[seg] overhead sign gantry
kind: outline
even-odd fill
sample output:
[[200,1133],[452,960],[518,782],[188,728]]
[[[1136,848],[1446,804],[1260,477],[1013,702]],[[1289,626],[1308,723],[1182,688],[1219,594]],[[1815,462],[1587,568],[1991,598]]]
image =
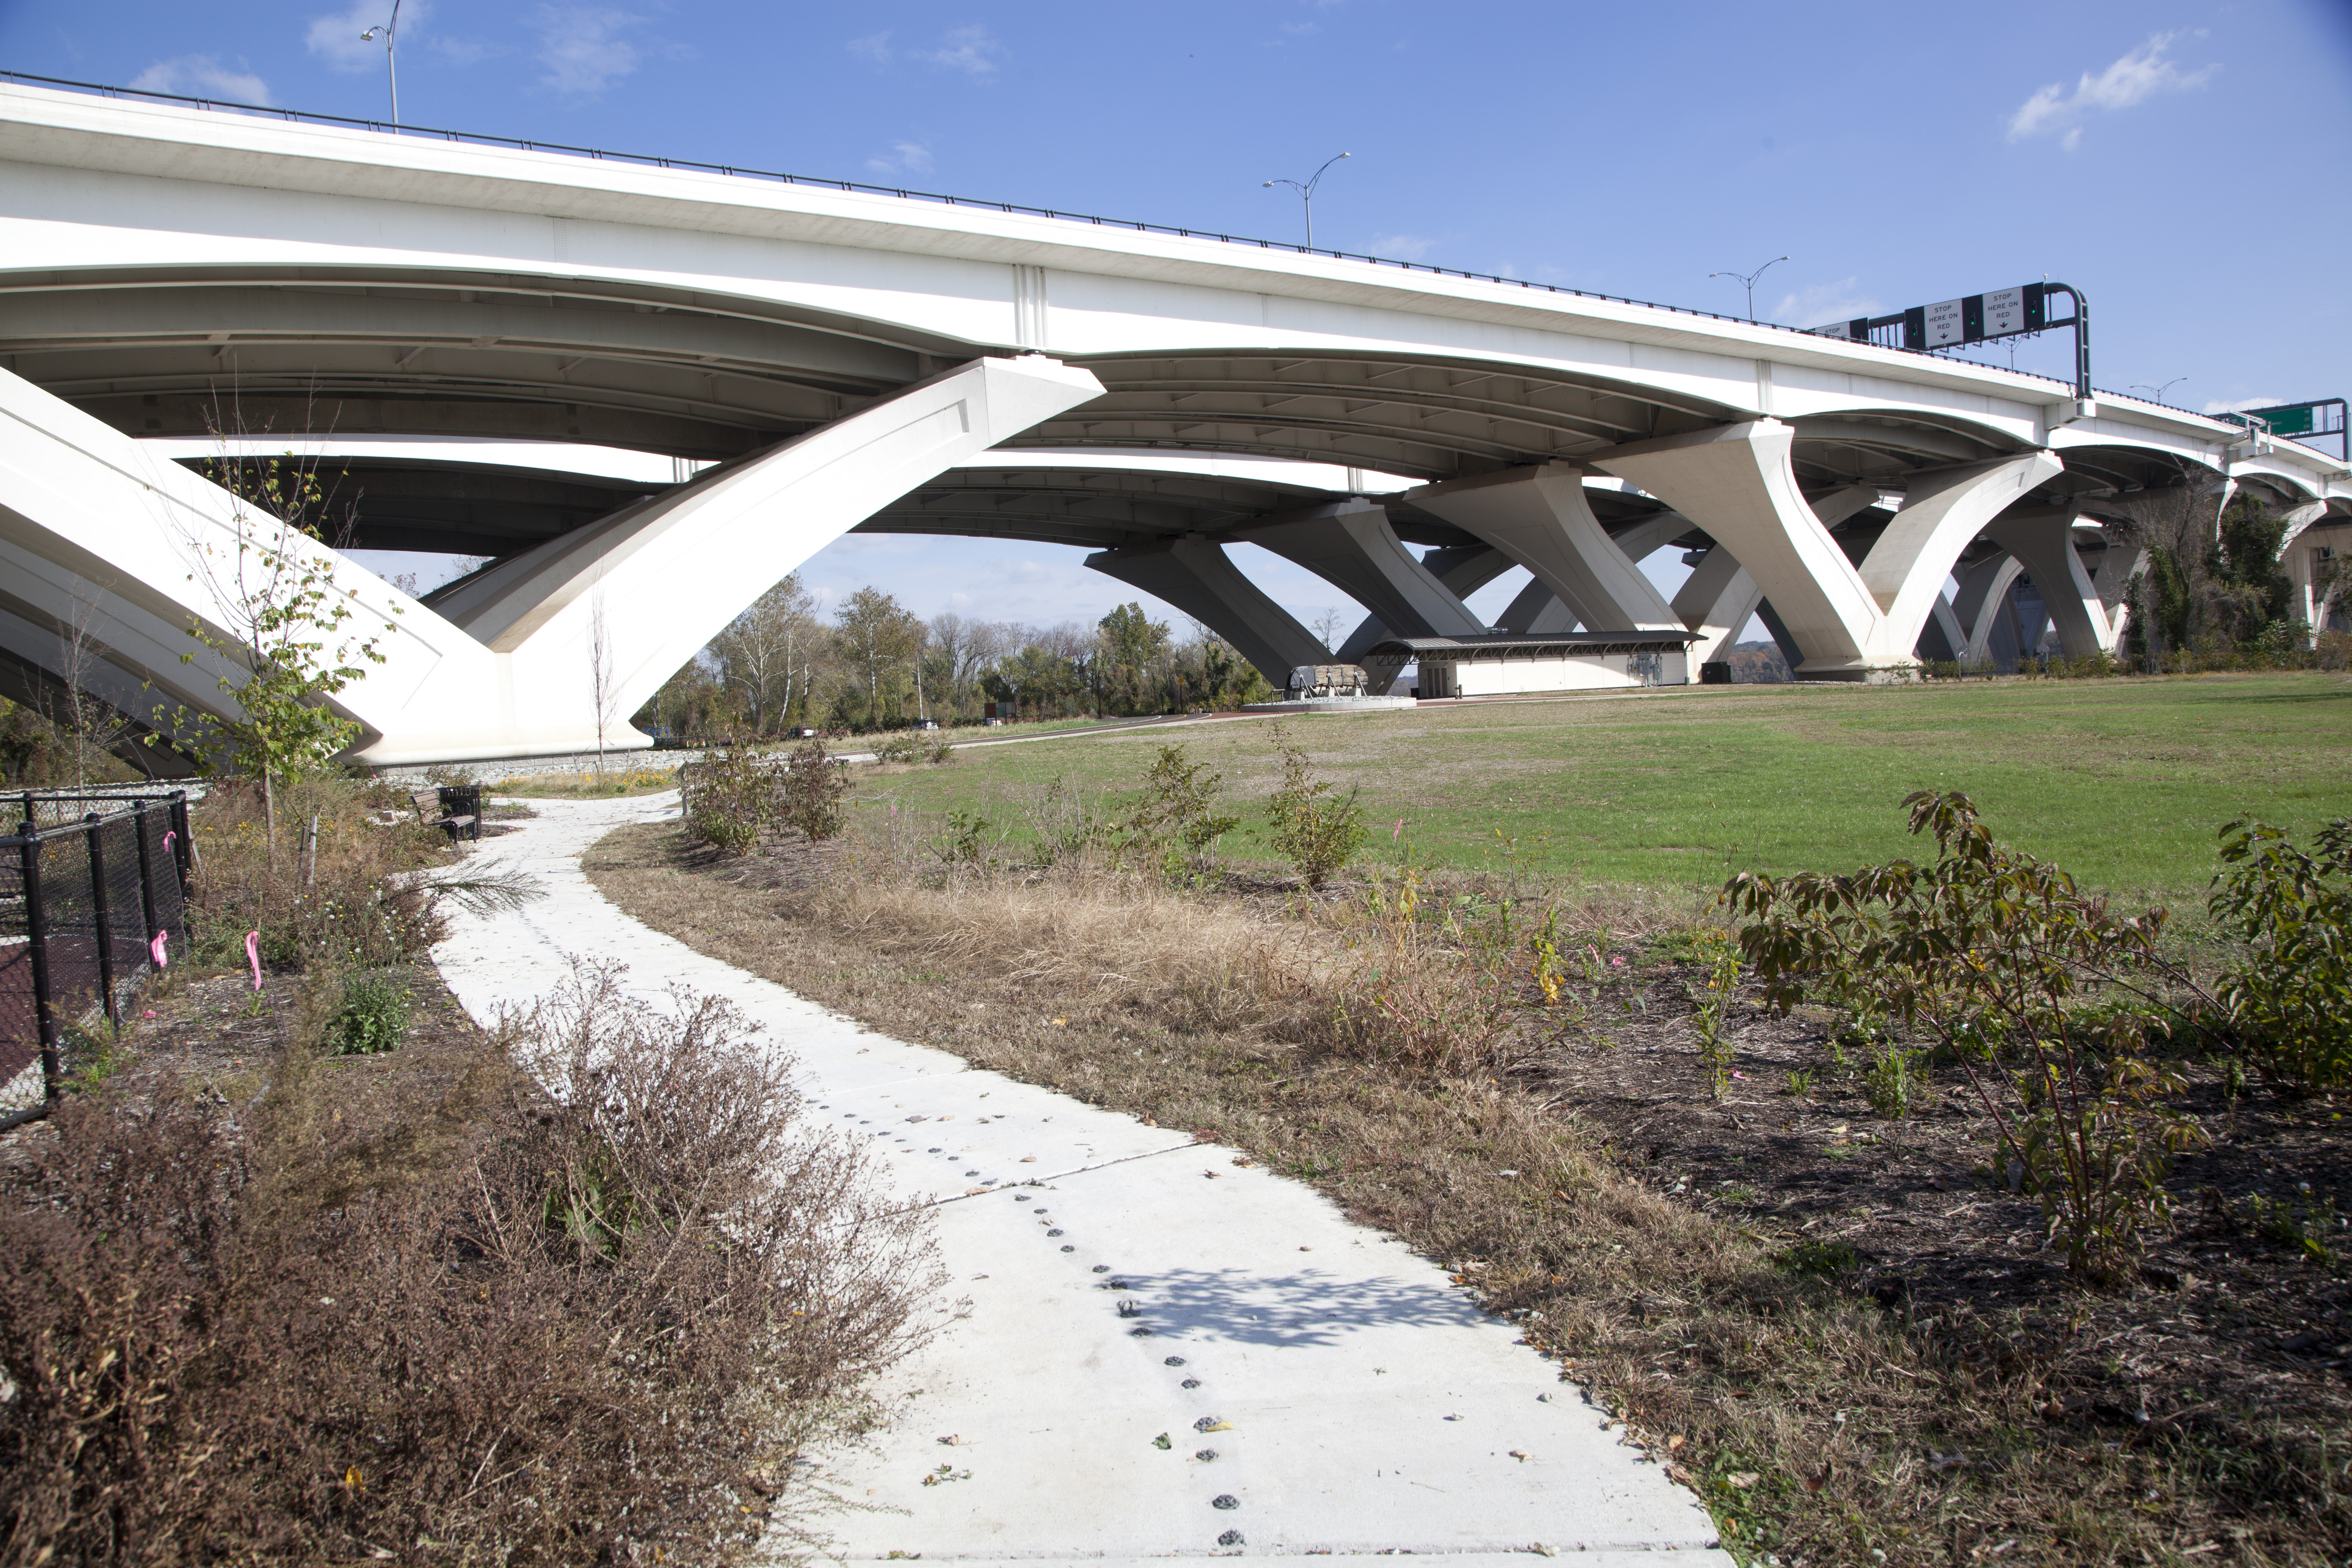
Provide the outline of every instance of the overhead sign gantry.
[[[1861,317],[1807,329],[1816,335],[1925,352],[2071,327],[2074,335],[2075,396],[2084,402],[2092,399],[2086,302],[2079,290],[2064,283],[2039,282],[1961,297],[1874,318]],[[2053,296],[2063,294],[2071,301],[2072,314],[2053,318],[2048,311]]]

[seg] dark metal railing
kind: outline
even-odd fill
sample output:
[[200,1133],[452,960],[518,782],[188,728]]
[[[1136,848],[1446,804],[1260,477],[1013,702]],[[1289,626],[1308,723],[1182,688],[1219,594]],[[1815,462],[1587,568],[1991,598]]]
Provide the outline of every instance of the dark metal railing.
[[176,951],[186,953],[186,890],[194,862],[185,790],[165,794],[26,792],[0,799],[21,813],[16,832],[0,839],[0,1085],[11,1084],[38,1060],[43,1099],[34,1107],[0,1117],[0,1131],[47,1114],[62,1090],[61,1047],[67,1029],[98,1013],[109,1029],[119,1027],[124,1009]]
[[[173,103],[300,123],[328,125],[464,144],[491,146],[834,190],[1253,247],[1533,290],[1732,323],[1802,337],[1819,337],[1814,331],[1561,286],[1420,263],[1138,220],[1116,219],[1049,208],[658,155],[625,153],[569,144],[308,111],[113,86],[1,69],[0,79],[114,97]],[[1957,358],[1946,348],[1925,350],[1873,341],[1868,346],[1939,359],[2071,388],[2068,380]],[[2210,417],[2183,409],[2168,410],[2196,418]],[[2126,396],[2101,391],[2100,396]]]

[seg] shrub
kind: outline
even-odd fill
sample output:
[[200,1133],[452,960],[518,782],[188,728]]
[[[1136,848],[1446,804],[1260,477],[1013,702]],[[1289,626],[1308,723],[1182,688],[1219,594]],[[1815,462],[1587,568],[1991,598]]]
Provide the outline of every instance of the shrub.
[[742,1022],[719,1004],[679,996],[675,1014],[633,1003],[592,972],[517,1026],[518,1050],[551,1077],[552,1095],[492,1053],[439,1104],[368,1136],[326,1116],[320,1074],[290,1050],[250,1119],[168,1085],[145,1106],[100,1095],[59,1107],[48,1156],[0,1173],[0,1357],[11,1391],[0,1433],[0,1538],[9,1563],[352,1562],[374,1556],[523,1564],[736,1561],[775,1544],[791,1455],[836,1426],[859,1421],[859,1382],[919,1341],[913,1308],[939,1282],[919,1217],[868,1190],[862,1152],[801,1125],[787,1058],[750,1046]]
[[[2124,1007],[2090,1012],[2079,1002],[2119,990],[2155,1002],[2142,988],[2178,973],[2157,952],[2165,910],[2121,918],[2056,868],[1996,845],[1966,795],[1921,792],[1907,798],[1913,834],[1933,833],[1939,858],[1926,868],[1899,860],[1844,876],[1741,874],[1726,885],[1723,899],[1750,919],[1739,937],[1771,1004],[1785,1011],[1813,985],[1933,1037],[1959,1066],[1994,1123],[2008,1171],[2041,1202],[2050,1235],[2065,1238],[2070,1268],[2100,1282],[2121,1279],[2136,1263],[2145,1231],[2169,1215],[2162,1178],[2175,1150],[2208,1141],[2200,1128],[2165,1102],[2183,1086],[2177,1074],[2147,1058],[2143,1015]],[[1904,1074],[1888,1069],[1891,1047],[1874,1068],[1885,1098]]]
[[1192,761],[1181,745],[1162,746],[1144,779],[1141,792],[1120,827],[1120,853],[1162,870],[1172,880],[1182,875],[1205,876],[1213,866],[1217,844],[1238,825],[1238,818],[1213,815],[1212,808],[1223,784],[1222,776],[1203,762]]
[[702,762],[680,769],[681,814],[688,836],[727,855],[742,855],[756,847],[776,817],[775,780],[761,753],[751,745],[734,744],[712,749]]
[[2310,1092],[2352,1088],[2352,818],[2336,817],[2318,832],[2315,855],[2296,848],[2282,830],[2242,817],[2221,829],[2221,858],[2229,868],[2218,877],[2209,907],[2216,917],[2235,929],[2251,948],[2247,961],[2223,974],[2219,995],[2243,1050],[2266,1075],[2293,1090]]
[[842,765],[832,758],[821,738],[811,737],[786,755],[775,798],[778,820],[784,826],[796,830],[811,842],[824,841],[839,834],[844,822],[846,801],[854,786]]
[[1333,876],[1345,868],[1370,838],[1355,788],[1339,796],[1330,782],[1310,779],[1304,752],[1277,740],[1284,768],[1284,783],[1267,803],[1276,847],[1292,864],[1310,889],[1318,889]]
[[874,762],[877,764],[913,764],[923,760],[927,747],[913,733],[896,732],[875,743],[873,750]]
[[343,983],[341,1003],[329,1027],[330,1042],[340,1054],[374,1054],[396,1049],[404,1041],[409,1025],[410,995],[383,973],[370,973]]

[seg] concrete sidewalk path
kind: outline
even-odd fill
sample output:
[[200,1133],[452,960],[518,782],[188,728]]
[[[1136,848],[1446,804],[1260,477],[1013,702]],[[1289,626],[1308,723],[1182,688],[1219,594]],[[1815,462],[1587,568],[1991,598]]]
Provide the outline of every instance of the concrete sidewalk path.
[[880,1389],[892,1422],[858,1449],[819,1456],[827,1483],[863,1508],[832,1517],[833,1554],[848,1563],[908,1556],[961,1565],[1078,1558],[1102,1563],[1243,1555],[1443,1553],[1463,1567],[1572,1552],[1582,1565],[1727,1564],[1708,1515],[1530,1349],[1399,1241],[1349,1223],[1320,1194],[1206,1143],[884,1037],[648,929],[607,902],[585,879],[580,856],[615,826],[676,817],[675,795],[617,801],[536,803],[541,816],[478,852],[529,871],[546,896],[497,918],[457,917],[436,960],[456,995],[478,1020],[536,1000],[583,959],[626,963],[630,988],[653,995],[674,984],[730,998],[796,1058],[812,1114],[867,1142],[893,1189],[935,1206],[939,1244],[964,1308],[925,1352],[892,1371]]

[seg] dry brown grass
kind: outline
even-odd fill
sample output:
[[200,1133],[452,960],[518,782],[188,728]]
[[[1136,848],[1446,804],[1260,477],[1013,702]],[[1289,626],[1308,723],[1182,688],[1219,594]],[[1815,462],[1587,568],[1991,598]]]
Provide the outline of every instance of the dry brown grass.
[[[1706,1498],[1736,1556],[1800,1565],[1992,1562],[2322,1563],[2347,1535],[2345,1457],[2280,1423],[2105,1419],[2061,1398],[2073,1335],[1989,1312],[1915,1322],[1903,1299],[1875,1300],[1866,1279],[1813,1277],[1780,1238],[1671,1196],[1622,1162],[1525,1060],[1564,1044],[1520,1014],[1494,1018],[1528,980],[1425,921],[1407,930],[1347,895],[1312,903],[1287,889],[1234,879],[1205,898],[1096,868],[950,877],[872,847],[806,867],[793,846],[750,863],[698,857],[667,826],[620,829],[589,853],[588,874],[623,909],[698,948],[896,1035],[1090,1101],[1234,1144],[1335,1197],[1358,1221],[1402,1235],[1526,1331]],[[1562,910],[1561,927],[1598,944],[1688,925],[1695,911],[1643,896],[1600,894]],[[1432,902],[1475,889],[1426,888]]]

